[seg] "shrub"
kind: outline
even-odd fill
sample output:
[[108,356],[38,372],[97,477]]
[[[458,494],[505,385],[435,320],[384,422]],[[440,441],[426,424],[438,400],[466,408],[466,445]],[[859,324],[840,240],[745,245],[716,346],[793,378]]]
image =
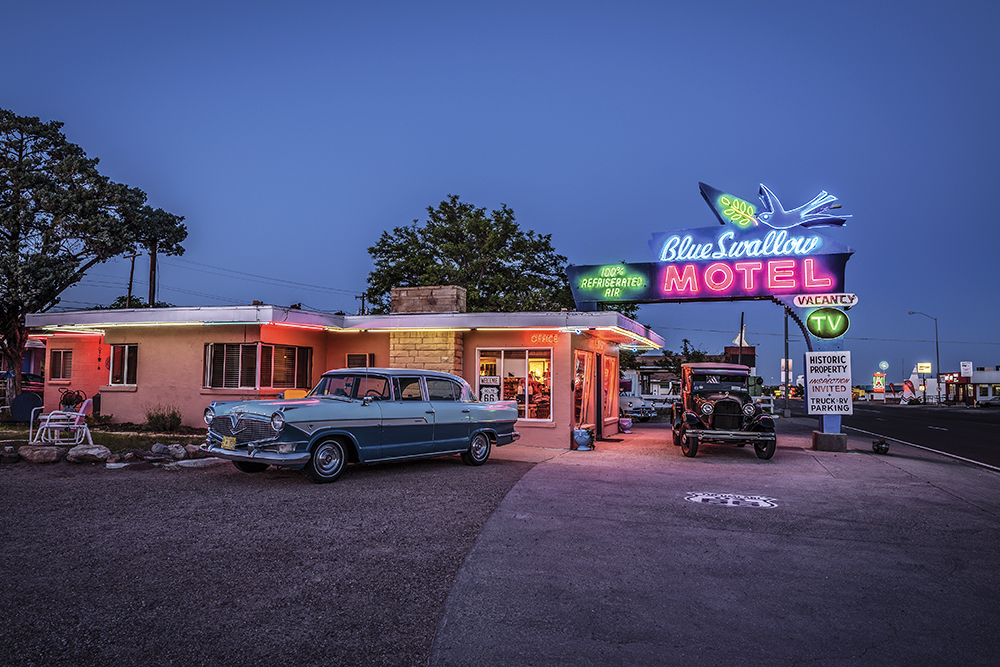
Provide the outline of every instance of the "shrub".
[[158,404],[154,406],[145,406],[144,410],[146,418],[146,425],[149,430],[157,432],[172,432],[178,430],[181,425],[182,419],[179,409],[175,406],[165,406]]

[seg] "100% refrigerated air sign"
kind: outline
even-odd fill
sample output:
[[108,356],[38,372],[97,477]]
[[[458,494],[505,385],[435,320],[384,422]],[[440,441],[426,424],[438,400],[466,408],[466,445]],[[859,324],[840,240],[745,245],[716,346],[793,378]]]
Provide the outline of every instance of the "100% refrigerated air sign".
[[849,351],[821,351],[806,353],[806,392],[807,414],[853,415],[853,406],[851,380],[851,364]]

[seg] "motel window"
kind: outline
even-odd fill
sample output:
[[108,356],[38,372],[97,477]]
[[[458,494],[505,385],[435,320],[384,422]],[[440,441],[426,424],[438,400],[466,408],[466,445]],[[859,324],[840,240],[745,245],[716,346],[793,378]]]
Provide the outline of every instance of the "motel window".
[[979,395],[982,397],[987,397],[989,392],[989,385],[979,385]]
[[249,388],[310,389],[312,348],[303,347],[250,343],[246,344],[206,344],[206,375],[205,386],[216,388]]
[[481,401],[490,402],[501,400],[513,400],[517,402],[520,419],[551,420],[551,349],[495,349],[497,350],[478,350],[479,372],[477,380],[477,395]]
[[71,379],[72,362],[72,350],[52,350],[51,354],[50,371],[50,379],[55,380],[67,380]]
[[996,397],[1000,396],[1000,385],[994,385],[992,386],[993,396]]
[[111,345],[111,363],[109,384],[113,386],[137,385],[137,344],[132,344]]

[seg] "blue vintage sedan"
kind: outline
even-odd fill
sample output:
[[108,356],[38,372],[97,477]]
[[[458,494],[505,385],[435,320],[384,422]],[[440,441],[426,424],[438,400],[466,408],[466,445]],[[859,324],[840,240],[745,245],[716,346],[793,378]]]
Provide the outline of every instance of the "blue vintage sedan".
[[328,371],[303,399],[237,402],[212,402],[204,412],[209,434],[201,449],[211,455],[233,461],[239,470],[250,473],[261,472],[271,465],[301,469],[316,483],[332,482],[342,475],[348,462],[363,463],[457,454],[470,466],[483,465],[490,455],[491,447],[508,444],[520,438],[514,427],[518,414],[516,401],[480,403],[466,380],[446,373],[422,370],[369,368]]

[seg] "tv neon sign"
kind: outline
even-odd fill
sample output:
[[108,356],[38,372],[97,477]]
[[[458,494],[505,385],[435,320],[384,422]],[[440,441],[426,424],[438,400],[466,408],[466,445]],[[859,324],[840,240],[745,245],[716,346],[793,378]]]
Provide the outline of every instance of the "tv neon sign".
[[850,216],[835,216],[826,210],[837,207],[836,198],[823,192],[807,204],[787,212],[771,191],[761,186],[762,207],[758,209],[744,200],[700,184],[703,196],[723,226],[654,233],[648,244],[653,261],[648,263],[627,263],[598,266],[569,266],[567,270],[575,301],[579,310],[596,309],[598,302],[655,302],[662,301],[766,298],[776,296],[844,293],[844,268],[854,250],[814,231],[810,227],[840,225]]

